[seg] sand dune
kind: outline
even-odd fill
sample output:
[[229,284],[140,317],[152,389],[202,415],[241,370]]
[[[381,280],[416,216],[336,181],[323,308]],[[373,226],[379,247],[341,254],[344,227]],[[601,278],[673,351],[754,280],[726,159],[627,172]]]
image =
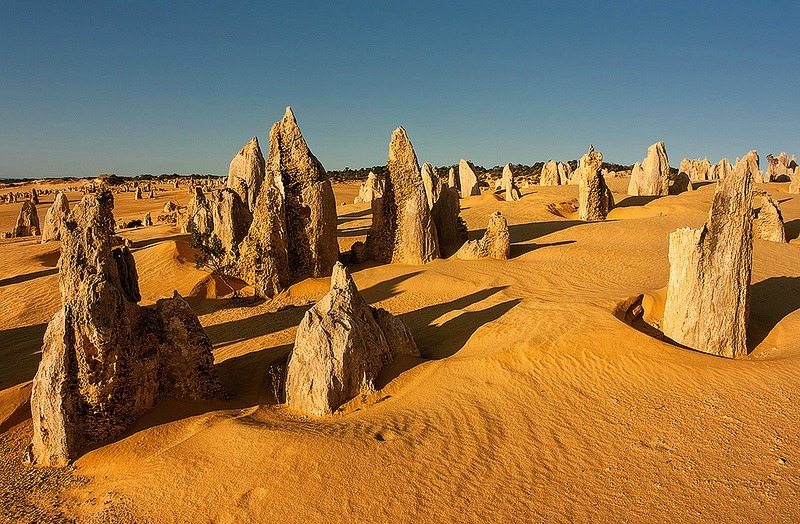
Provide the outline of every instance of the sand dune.
[[[462,261],[452,257],[420,266],[362,264],[350,268],[364,299],[402,317],[413,332],[423,358],[400,358],[382,374],[377,392],[350,401],[341,412],[319,420],[300,417],[275,403],[269,383],[268,366],[291,350],[296,328],[306,309],[328,291],[328,279],[308,279],[272,301],[228,300],[221,286],[195,267],[186,236],[165,225],[119,232],[132,241],[144,305],[177,291],[190,298],[214,344],[217,369],[232,398],[213,402],[163,401],[120,438],[85,452],[72,471],[86,482],[39,481],[40,491],[63,489],[58,508],[79,518],[163,522],[237,522],[280,521],[332,522],[345,515],[353,522],[620,521],[795,521],[800,519],[800,293],[800,200],[784,192],[786,184],[763,185],[781,204],[790,244],[754,241],[750,355],[743,359],[729,360],[672,346],[641,333],[612,315],[618,303],[643,292],[656,299],[668,280],[668,234],[679,227],[698,227],[706,220],[715,184],[673,197],[627,197],[627,179],[608,179],[617,204],[606,222],[586,223],[552,214],[546,205],[575,198],[578,186],[530,187],[519,202],[499,201],[490,193],[461,200],[471,239],[482,236],[489,214],[499,209],[510,223],[511,260]],[[19,458],[32,430],[25,406],[46,322],[59,307],[56,243],[41,245],[32,239],[0,240],[0,433],[4,464]],[[359,185],[337,184],[340,244],[342,251],[365,236],[371,220],[369,204],[352,204]],[[132,194],[116,194],[116,216],[130,220],[150,211],[156,216],[168,198],[185,205],[190,195],[183,189],[160,192],[158,198],[134,201]],[[21,204],[0,205],[0,230],[10,230]],[[19,493],[27,472],[0,478],[0,492]],[[35,507],[51,500],[34,492],[26,500]],[[52,195],[37,209],[42,219]]]

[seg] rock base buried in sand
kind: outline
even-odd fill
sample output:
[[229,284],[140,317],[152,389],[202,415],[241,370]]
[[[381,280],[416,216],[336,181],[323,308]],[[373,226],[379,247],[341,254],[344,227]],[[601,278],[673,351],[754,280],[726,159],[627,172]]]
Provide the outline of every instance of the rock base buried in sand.
[[485,233],[481,239],[466,242],[455,255],[460,259],[465,260],[472,260],[484,258],[492,258],[500,260],[507,260],[510,256],[510,238],[508,226],[506,220],[499,211],[489,215],[489,222]]
[[744,159],[734,167],[733,173],[718,183],[708,221],[701,229],[686,228],[677,230],[670,235],[669,255],[670,273],[663,323],[663,333],[675,342],[703,352],[728,357],[741,356],[747,354],[746,335],[748,322],[752,257],[752,177],[747,168],[749,159]]
[[348,271],[340,262],[333,269],[330,292],[306,313],[298,328],[295,343],[287,364],[285,393],[287,405],[304,414],[318,416],[329,414],[361,392],[374,390],[374,382],[381,370],[400,354],[419,356],[419,351],[407,326],[398,318],[381,309],[372,308],[361,297]]

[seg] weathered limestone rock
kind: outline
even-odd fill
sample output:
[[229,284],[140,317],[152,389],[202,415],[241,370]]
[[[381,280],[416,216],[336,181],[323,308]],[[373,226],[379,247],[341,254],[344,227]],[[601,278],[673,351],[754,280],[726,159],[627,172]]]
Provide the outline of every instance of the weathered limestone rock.
[[424,163],[422,167],[421,174],[429,209],[433,209],[434,203],[439,199],[440,186],[440,182],[435,169],[430,163]]
[[142,199],[142,188],[137,186],[135,190],[134,196],[134,200],[138,200]]
[[736,165],[743,163],[744,167],[743,168],[756,183],[761,183],[765,182],[765,178],[764,174],[760,169],[759,157],[757,151],[752,150],[740,160],[737,159]]
[[33,204],[35,205],[39,205],[39,195],[38,191],[34,188],[32,188],[31,191],[31,195],[30,199]]
[[663,333],[676,342],[700,351],[727,357],[735,357],[747,354],[746,335],[749,312],[749,290],[752,262],[752,203],[753,199],[752,180],[746,157],[734,167],[731,175],[718,183],[708,221],[701,229],[683,228],[671,233],[669,250],[670,274],[663,323]]
[[711,178],[715,180],[720,180],[725,178],[731,173],[732,169],[730,162],[727,158],[722,158],[719,163],[712,167],[712,174]]
[[354,203],[371,203],[374,199],[382,198],[384,189],[384,182],[382,178],[377,176],[374,172],[370,171],[365,182],[361,184],[358,196],[354,199]]
[[20,210],[13,233],[12,237],[19,237],[34,236],[38,235],[40,231],[40,226],[36,206],[31,200],[25,200]]
[[636,164],[633,169],[628,190],[628,195],[639,196],[660,196],[668,194],[670,168],[664,142],[659,142],[652,145],[648,148],[647,156],[641,164]]
[[503,169],[501,181],[501,187],[505,192],[505,201],[517,201],[521,199],[521,194],[515,183],[513,174],[509,164],[506,164]]
[[450,167],[448,174],[448,187],[454,188],[458,190],[460,195],[460,179],[456,176],[454,168]]
[[410,331],[400,319],[381,309],[372,308],[363,300],[348,271],[341,263],[337,262],[333,268],[330,292],[306,313],[298,328],[294,347],[289,357],[286,375],[286,403],[292,408],[307,415],[320,416],[332,413],[341,405],[365,391],[374,391],[374,382],[383,368],[393,362],[397,355],[420,356]]
[[373,222],[366,244],[370,259],[378,261],[422,265],[440,256],[436,228],[432,219],[419,165],[411,143],[403,127],[399,127],[393,132],[390,143],[388,165],[390,176],[386,183],[384,197],[372,202]]
[[285,195],[286,237],[290,275],[293,279],[300,277],[319,277],[330,275],[333,265],[339,258],[339,248],[337,238],[337,217],[335,197],[325,169],[308,147],[298,126],[291,108],[287,108],[282,120],[273,125],[270,135],[270,149],[267,161],[267,177],[280,181]]
[[685,192],[694,190],[693,185],[689,175],[684,172],[679,172],[675,175],[670,175],[669,180],[669,185],[668,194],[675,195]]
[[283,192],[279,186],[280,178],[275,179],[269,173],[263,182],[257,199],[250,228],[239,246],[239,256],[235,263],[234,272],[244,281],[254,286],[255,295],[261,297],[272,297],[289,286],[290,277],[285,224],[286,219]]
[[580,160],[577,172],[580,177],[579,194],[579,216],[582,221],[600,221],[604,220],[614,205],[613,195],[606,183],[600,170],[602,165],[602,153],[596,151],[591,146],[589,150]]
[[796,167],[794,170],[794,173],[791,179],[791,182],[788,187],[788,192],[792,194],[800,194],[800,167]]
[[166,202],[163,208],[164,213],[171,213],[175,212],[178,208],[177,203],[176,205],[172,200]]
[[768,164],[768,168],[764,178],[768,182],[776,181],[777,182],[784,182],[790,180],[796,166],[797,165],[790,165],[791,163],[786,153],[783,152],[776,158],[771,155],[767,155]]
[[679,168],[679,173],[684,173],[689,176],[690,181],[703,181],[713,179],[713,174],[711,165],[707,158],[703,160],[695,159],[690,159],[684,158],[681,162]]
[[761,206],[754,224],[754,228],[753,232],[754,238],[783,243],[787,242],[785,231],[783,218],[777,202],[774,201],[765,191],[761,196]]
[[434,204],[431,213],[433,222],[434,222],[440,250],[446,247],[460,247],[467,239],[468,228],[466,223],[460,215],[460,197],[457,189],[449,186],[443,186],[440,189],[437,201]]
[[201,233],[212,233],[214,228],[213,217],[211,207],[200,186],[195,186],[194,190],[194,195],[189,201],[187,205],[187,213],[182,228],[182,232],[187,233],[192,226]]
[[153,224],[152,217],[150,212],[147,212],[144,217],[144,226],[153,226]]
[[459,183],[460,193],[462,197],[477,196],[481,194],[477,175],[475,171],[475,166],[468,160],[461,159],[459,163]]
[[572,184],[572,178],[573,172],[570,164],[566,162],[562,162],[558,164],[559,181],[560,185]]
[[248,205],[248,209],[252,212],[255,206],[255,202],[266,174],[266,164],[259,145],[257,137],[253,137],[237,154],[230,163],[226,186],[239,194],[241,200]]
[[539,185],[544,186],[552,186],[559,185],[560,181],[560,177],[557,162],[550,160],[545,163],[542,169],[540,177]]
[[45,334],[41,362],[33,383],[31,402],[33,439],[25,454],[26,462],[43,466],[63,466],[76,457],[87,445],[118,436],[141,414],[152,407],[157,399],[164,396],[186,399],[200,399],[218,396],[221,390],[213,364],[212,344],[189,305],[176,293],[173,298],[159,300],[154,308],[143,308],[136,304],[140,299],[135,261],[128,247],[114,248],[113,195],[107,190],[85,196],[73,209],[63,230],[60,278],[62,308],[49,323]]
[[51,241],[60,240],[65,221],[69,213],[69,205],[68,200],[64,192],[59,191],[55,197],[53,203],[46,213],[45,222],[42,231],[42,236],[41,243],[45,243]]
[[510,236],[506,218],[498,211],[489,216],[489,221],[486,232],[481,239],[466,242],[455,255],[460,259],[465,260],[473,260],[483,258],[492,258],[502,260],[507,260],[510,256]]
[[152,199],[157,197],[156,196],[154,190],[151,190],[148,195],[148,198]]
[[247,204],[243,202],[239,194],[232,189],[227,188],[218,192],[216,200],[212,208],[213,229],[214,233],[220,240],[224,248],[231,258],[238,258],[238,247],[247,234],[253,219]]

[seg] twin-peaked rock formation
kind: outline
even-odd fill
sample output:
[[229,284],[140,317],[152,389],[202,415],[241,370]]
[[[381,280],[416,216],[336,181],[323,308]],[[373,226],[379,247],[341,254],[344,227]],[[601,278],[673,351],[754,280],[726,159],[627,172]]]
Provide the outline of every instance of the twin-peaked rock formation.
[[332,413],[340,406],[360,393],[373,391],[376,378],[382,369],[393,362],[397,355],[419,356],[419,351],[408,327],[399,319],[382,309],[371,307],[364,301],[346,268],[338,261],[333,268],[330,292],[306,313],[298,328],[295,343],[287,364],[286,381],[286,403],[292,408],[307,415],[320,416]]
[[671,234],[669,250],[670,274],[662,328],[665,335],[677,343],[705,352],[728,357],[746,355],[746,334],[748,321],[752,259],[753,220],[752,205],[753,197],[751,169],[753,151],[735,166],[732,174],[720,181],[717,187],[708,220],[702,228],[697,230],[690,228],[679,229]]
[[[441,184],[434,169],[426,163],[424,170],[420,169],[413,147],[404,129],[400,127],[393,132],[390,143],[388,165],[389,176],[385,183],[383,197],[372,201],[373,222],[364,248],[359,242],[354,247],[354,254],[362,248],[367,258],[386,263],[423,264],[440,257],[440,246],[459,245],[466,239],[466,226],[461,218],[457,190],[449,184],[445,186]],[[355,256],[358,262],[363,257]]]
[[288,286],[291,281],[300,277],[319,277],[329,275],[339,256],[337,233],[336,203],[331,185],[324,167],[310,151],[301,133],[291,108],[287,108],[282,120],[274,124],[270,132],[270,148],[266,165],[266,173],[255,203],[252,222],[246,236],[238,247],[239,255],[235,263],[237,272],[242,279],[253,285],[258,296],[272,296]]
[[670,168],[664,142],[659,142],[650,146],[647,152],[647,156],[642,163],[636,163],[633,168],[627,194],[634,196],[660,196],[668,194]]
[[221,391],[213,365],[212,344],[189,305],[176,293],[173,298],[160,300],[151,308],[141,307],[137,273],[133,257],[127,246],[114,247],[113,195],[107,190],[85,196],[75,207],[64,224],[59,282],[62,306],[49,323],[44,338],[41,363],[33,382],[31,405],[33,424],[33,439],[25,454],[26,461],[36,465],[61,466],[76,458],[87,445],[120,435],[140,414],[152,407],[158,398],[165,396],[186,399],[199,399],[217,396]]

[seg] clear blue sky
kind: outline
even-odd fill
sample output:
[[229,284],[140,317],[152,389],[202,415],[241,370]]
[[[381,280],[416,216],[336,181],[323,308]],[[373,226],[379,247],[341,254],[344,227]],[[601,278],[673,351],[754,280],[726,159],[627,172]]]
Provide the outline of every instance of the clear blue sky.
[[796,2],[570,2],[299,2],[12,2],[0,0],[0,177],[85,176],[101,173],[226,173],[231,157],[255,134],[266,148],[269,128],[291,104],[310,147],[328,169],[384,164],[391,132],[399,124],[405,126],[421,160],[444,166],[466,157],[485,166],[578,158],[592,142],[611,162],[630,163],[642,159],[649,144],[664,139],[673,167],[684,157],[734,158],[748,151],[800,153],[800,5]]

